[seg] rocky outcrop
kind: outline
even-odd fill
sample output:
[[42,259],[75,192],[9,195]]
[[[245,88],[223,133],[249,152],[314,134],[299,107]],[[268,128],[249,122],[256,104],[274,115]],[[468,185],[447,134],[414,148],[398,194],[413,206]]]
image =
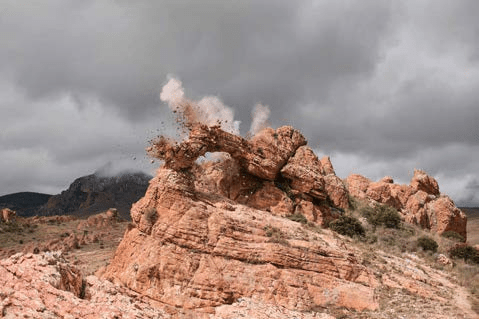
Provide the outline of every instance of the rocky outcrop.
[[349,176],[345,181],[350,194],[355,197],[389,205],[397,209],[402,215],[405,221],[439,233],[440,234],[446,231],[453,231],[466,238],[467,234],[466,229],[467,217],[462,211],[457,208],[452,200],[448,196],[440,194],[438,184],[436,180],[421,170],[415,170],[414,175],[409,185],[402,185],[394,184],[393,179],[387,176],[377,182],[373,182],[363,176],[354,174]]
[[106,210],[111,207],[117,207],[120,216],[125,219],[129,219],[129,211],[133,203],[143,196],[146,190],[150,176],[142,173],[126,173],[113,177],[105,177],[94,174],[82,177],[75,180],[68,189],[57,195],[51,196],[46,204],[39,209],[37,214],[46,216],[53,215],[74,215],[78,217],[86,217]]
[[427,175],[425,171],[415,169],[414,171],[414,175],[410,183],[410,185],[414,191],[419,191],[421,190],[427,193],[432,195],[437,196],[440,194],[438,184],[436,180],[430,176]]
[[118,210],[115,208],[110,208],[105,212],[90,216],[85,220],[80,222],[77,227],[80,230],[85,228],[88,227],[105,228],[106,226],[111,225],[119,221]]
[[324,180],[322,174],[323,170],[322,169],[321,163],[312,150],[312,149],[307,146],[301,146],[296,152],[288,161],[286,165],[281,170],[282,177],[283,176],[291,181],[290,185],[296,194],[305,194],[320,200],[325,200],[327,197],[325,190]]
[[[195,192],[191,174],[162,167],[151,181],[146,196],[134,205],[131,213],[134,226],[127,231],[103,277],[105,277],[162,302],[180,307],[206,309],[223,304],[229,304],[241,297],[257,298],[292,309],[309,309],[316,306],[338,305],[359,310],[377,308],[378,304],[374,297],[375,277],[362,265],[353,252],[324,241],[311,241],[306,238],[320,235],[303,230],[300,224],[287,219],[274,216],[266,211],[253,209],[228,200]],[[268,230],[277,233],[272,237]]]
[[9,223],[10,223],[12,219],[16,216],[16,212],[8,208],[4,208],[0,210],[0,222]]
[[79,271],[65,260],[58,251],[38,254],[17,254],[7,259],[0,260],[0,317],[11,318],[17,318],[20,314],[26,318],[92,318],[96,318],[100,316],[104,318],[171,318],[166,312],[153,304],[144,300],[142,296],[123,288],[118,287],[107,281],[102,281],[93,276],[83,277]]
[[218,126],[211,127],[201,124],[196,124],[191,128],[189,139],[178,144],[162,137],[154,141],[148,151],[150,155],[165,161],[165,167],[176,170],[191,168],[198,157],[202,156],[209,152],[225,152],[238,162],[243,169],[250,174],[266,180],[274,180],[283,166],[299,147],[306,144],[306,140],[300,132],[289,126],[285,126],[274,130],[270,128],[265,129],[248,141],[241,137],[224,131]]
[[319,161],[321,162],[321,166],[323,170],[323,175],[336,175],[335,171],[332,164],[329,156],[325,156]]
[[[303,311],[331,306],[358,310],[376,310],[379,306],[375,291],[379,284],[378,278],[363,262],[356,251],[331,240],[331,235],[317,230],[340,216],[340,211],[349,207],[350,195],[391,205],[398,208],[405,207],[411,194],[426,190],[434,192],[432,180],[418,175],[413,185],[406,188],[395,185],[390,177],[375,183],[359,175],[351,176],[345,183],[336,176],[329,158],[318,159],[300,132],[289,126],[264,129],[249,140],[223,130],[219,126],[210,126],[194,121],[188,121],[189,138],[177,143],[164,137],[157,138],[147,150],[150,155],[165,162],[150,181],[145,196],[133,205],[131,211],[132,224],[128,228],[111,262],[102,273],[102,277],[175,308],[200,310],[212,314],[213,308],[234,303],[241,298],[249,298],[291,309]],[[435,208],[430,227],[442,231],[451,227],[433,226],[434,221],[439,226],[446,220],[438,211],[448,209],[447,203],[443,203]],[[223,160],[198,164],[197,159],[207,153],[222,152]],[[410,207],[420,207],[423,199],[418,195],[416,204],[411,201]],[[385,282],[396,283],[395,279],[385,278]],[[454,222],[459,225],[461,219],[459,215]]]

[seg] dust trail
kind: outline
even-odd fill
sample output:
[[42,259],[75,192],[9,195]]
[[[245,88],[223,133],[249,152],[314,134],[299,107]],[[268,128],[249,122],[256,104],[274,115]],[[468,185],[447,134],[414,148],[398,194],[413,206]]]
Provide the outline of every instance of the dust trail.
[[165,86],[164,85],[160,94],[160,100],[167,102],[170,109],[177,114],[177,121],[185,128],[189,129],[194,123],[201,123],[209,126],[218,125],[225,131],[234,134],[239,135],[239,127],[240,121],[234,121],[234,113],[233,109],[223,104],[219,98],[214,96],[208,96],[203,98],[199,101],[192,100],[185,98],[184,90],[182,86],[182,82],[172,77]]
[[252,121],[250,129],[250,134],[253,136],[263,129],[270,126],[269,125],[268,120],[271,112],[268,106],[260,104],[256,104],[252,112]]

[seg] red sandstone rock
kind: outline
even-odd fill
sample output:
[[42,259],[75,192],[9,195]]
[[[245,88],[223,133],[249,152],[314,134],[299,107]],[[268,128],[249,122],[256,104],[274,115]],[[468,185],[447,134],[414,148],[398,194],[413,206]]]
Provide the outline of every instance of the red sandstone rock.
[[408,213],[406,216],[406,221],[412,224],[419,225],[424,228],[430,228],[430,222],[426,204],[432,200],[426,192],[422,191],[418,191],[418,192],[414,194],[409,197],[405,207]]
[[376,201],[380,203],[389,205],[397,209],[400,209],[402,205],[398,197],[394,196],[391,187],[391,183],[379,182],[374,182],[370,183],[366,192],[366,197]]
[[265,129],[256,135],[249,141],[233,134],[224,131],[217,126],[210,127],[200,124],[196,124],[192,126],[189,136],[189,139],[179,144],[175,144],[171,141],[163,137],[153,141],[152,146],[147,149],[149,154],[165,161],[165,167],[177,170],[190,168],[198,157],[203,155],[207,152],[226,152],[230,154],[232,158],[236,159],[247,172],[255,176],[268,180],[274,180],[282,167],[301,145],[305,145],[306,141],[300,132],[289,126],[284,126],[274,130],[270,128]]
[[328,225],[331,221],[338,218],[337,214],[333,214],[331,208],[327,206],[319,206],[315,205],[311,202],[306,200],[302,200],[295,206],[295,214],[300,214],[306,217],[309,222],[313,222],[324,227]]
[[424,191],[429,194],[435,195],[439,195],[439,187],[437,182],[435,179],[428,175],[424,171],[415,169],[413,178],[411,180],[410,185],[411,185],[413,189],[418,191],[420,190]]
[[389,176],[386,176],[382,178],[379,182],[384,183],[391,184],[395,183],[394,182],[393,178]]
[[361,199],[366,199],[392,206],[402,213],[404,220],[408,223],[414,224],[441,233],[448,230],[454,231],[462,235],[466,235],[466,227],[467,219],[465,214],[461,212],[447,196],[436,198],[439,193],[439,188],[435,179],[429,176],[424,171],[416,170],[410,185],[402,185],[394,184],[392,178],[386,176],[378,182],[372,182],[368,179],[360,175],[350,175],[346,180],[347,187],[351,195]]
[[343,209],[349,208],[349,193],[346,187],[341,179],[335,175],[330,174],[323,177],[325,184],[325,190],[328,197],[334,206]]
[[287,179],[291,180],[291,188],[300,192],[311,196],[318,199],[323,200],[327,198],[322,172],[321,164],[319,160],[312,150],[312,149],[307,146],[301,146],[296,152],[294,156],[290,158],[285,166],[281,170],[281,174]]
[[265,182],[263,186],[252,195],[247,203],[248,206],[258,209],[268,211],[277,216],[286,216],[292,214],[293,210],[293,201],[281,190],[275,186],[273,182]]
[[461,210],[456,207],[454,203],[448,196],[442,196],[437,199],[427,204],[428,212],[429,210],[430,227],[432,230],[441,234],[446,231],[454,231],[462,236],[467,239],[466,225],[467,221],[467,216]]
[[3,222],[8,223],[16,216],[16,212],[8,208],[2,208],[0,214],[0,222]]
[[[254,297],[279,304],[291,309],[306,309],[315,305],[337,304],[358,309],[376,309],[378,305],[374,298],[374,276],[362,265],[349,259],[348,252],[334,246],[322,246],[296,237],[300,224],[287,219],[273,216],[268,212],[235,204],[223,205],[218,198],[204,194],[189,194],[193,187],[189,176],[163,167],[151,182],[145,197],[132,207],[132,220],[136,226],[127,232],[104,276],[127,286],[156,300],[184,308],[205,308],[230,303],[240,297]],[[264,230],[267,225],[281,230],[288,245],[270,241]],[[146,210],[152,207],[156,209],[156,215],[146,230],[142,225]],[[337,291],[339,297],[329,298],[327,294],[331,289]]]
[[324,156],[320,161],[323,173],[323,175],[330,175],[328,174],[336,175],[335,171],[332,164],[329,156]]
[[361,175],[357,174],[352,174],[347,177],[346,182],[347,188],[350,194],[355,197],[363,199],[367,198],[366,194],[368,187],[371,182],[372,181],[367,178]]
[[38,254],[17,254],[7,259],[0,260],[0,317],[11,318],[18,318],[18,317],[47,319],[58,318],[82,318],[89,319],[100,318],[171,318],[159,305],[147,300],[143,297],[127,289],[118,287],[107,281],[101,281],[93,276],[83,277],[77,269],[66,262],[58,251]]

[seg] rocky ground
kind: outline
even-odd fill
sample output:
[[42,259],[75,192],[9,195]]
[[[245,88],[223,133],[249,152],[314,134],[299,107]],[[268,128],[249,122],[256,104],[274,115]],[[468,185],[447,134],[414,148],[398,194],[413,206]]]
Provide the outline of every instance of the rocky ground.
[[[357,285],[351,282],[350,289],[359,289],[365,294],[362,299],[354,294],[348,296],[339,286],[330,288],[331,298],[354,298],[353,303],[366,302],[366,306],[359,310],[332,303],[328,306],[305,309],[284,306],[277,302],[256,296],[236,298],[227,304],[205,309],[183,309],[151,299],[128,288],[93,275],[109,263],[129,223],[105,219],[103,214],[89,220],[73,220],[69,217],[55,217],[35,219],[23,219],[10,229],[3,227],[0,236],[2,259],[0,263],[0,314],[6,318],[16,318],[21,315],[25,318],[98,318],[99,314],[105,318],[337,318],[478,318],[476,290],[479,286],[470,287],[470,283],[479,273],[479,268],[456,261],[454,265],[446,265],[433,254],[418,250],[414,252],[401,252],[401,241],[413,241],[423,230],[413,228],[416,234],[411,236],[407,228],[400,230],[377,229],[375,233],[379,238],[378,242],[371,244],[339,235],[329,230],[314,227],[284,219],[283,231],[290,245],[296,245],[296,241],[305,240],[315,245],[322,245],[331,255],[335,251],[347,251],[356,261],[357,269],[367,273],[369,282]],[[249,270],[264,267],[275,273],[274,267],[252,263]],[[79,246],[71,245],[71,237],[65,233],[77,235]],[[450,242],[436,235],[444,250]],[[392,235],[396,238],[394,243],[387,242],[387,238]],[[64,247],[55,246],[56,239],[60,239]],[[95,239],[90,242],[84,239],[89,235]],[[242,217],[248,212],[234,211]],[[467,272],[467,278],[461,277],[461,273]],[[270,223],[279,222],[270,219]],[[372,299],[368,297],[370,291]]]

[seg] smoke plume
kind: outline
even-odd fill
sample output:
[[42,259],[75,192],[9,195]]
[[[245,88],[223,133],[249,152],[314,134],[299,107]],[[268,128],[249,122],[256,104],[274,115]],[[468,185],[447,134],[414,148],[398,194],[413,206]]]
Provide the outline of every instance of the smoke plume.
[[197,123],[205,124],[209,126],[218,125],[225,131],[234,134],[239,135],[239,121],[234,121],[234,111],[229,107],[224,105],[220,99],[214,96],[207,96],[198,101],[191,100],[184,97],[184,90],[180,81],[172,77],[165,86],[164,85],[160,94],[160,100],[167,102],[170,109],[177,114],[177,121],[185,127],[188,128]]
[[269,107],[261,104],[256,104],[252,112],[252,121],[250,129],[250,134],[254,136],[255,135],[260,131],[265,128],[269,126],[268,120],[270,115],[270,111]]

